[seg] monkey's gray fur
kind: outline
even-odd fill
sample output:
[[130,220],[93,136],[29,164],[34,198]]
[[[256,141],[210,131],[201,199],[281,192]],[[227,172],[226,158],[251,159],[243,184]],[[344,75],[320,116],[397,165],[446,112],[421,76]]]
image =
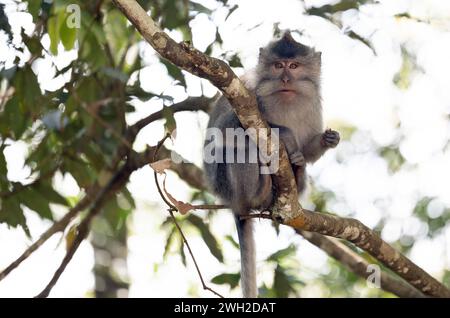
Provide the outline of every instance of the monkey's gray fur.
[[[294,40],[288,31],[282,37],[271,42],[264,48],[260,49],[259,62],[253,75],[253,81],[246,80],[248,88],[256,93],[259,110],[272,128],[279,128],[280,140],[285,144],[295,176],[299,193],[304,190],[306,178],[305,166],[321,157],[327,149],[334,147],[339,143],[339,133],[330,129],[323,131],[320,83],[321,53]],[[244,163],[226,162],[225,157],[226,147],[230,147],[234,152],[243,147],[248,154],[249,144],[242,145],[234,144],[234,140],[225,140],[224,144],[216,143],[216,147],[224,147],[224,162],[204,163],[206,177],[212,191],[231,207],[235,215],[241,254],[241,283],[244,297],[257,297],[255,244],[253,237],[251,220],[240,220],[239,216],[247,214],[254,209],[262,210],[270,207],[274,196],[274,191],[270,174],[260,174],[260,164],[247,161]],[[211,113],[208,128],[219,128],[225,137],[225,128],[242,128],[237,117],[226,98],[220,97]],[[206,140],[205,144],[212,141]]]

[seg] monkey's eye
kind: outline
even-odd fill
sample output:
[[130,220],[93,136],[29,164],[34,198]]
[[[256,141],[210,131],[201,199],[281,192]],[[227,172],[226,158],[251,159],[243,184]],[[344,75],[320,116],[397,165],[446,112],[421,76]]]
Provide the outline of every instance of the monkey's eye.
[[282,63],[280,62],[276,62],[274,65],[275,68],[280,69],[284,67]]
[[296,63],[291,63],[289,66],[290,69],[294,69],[298,68],[299,65]]

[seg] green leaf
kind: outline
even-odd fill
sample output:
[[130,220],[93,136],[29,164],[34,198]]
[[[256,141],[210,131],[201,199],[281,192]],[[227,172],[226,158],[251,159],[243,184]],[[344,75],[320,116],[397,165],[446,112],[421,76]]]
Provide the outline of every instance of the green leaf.
[[21,35],[24,42],[31,54],[35,57],[41,57],[42,53],[43,47],[39,38],[35,36],[30,37],[26,34],[24,30],[22,29]]
[[225,273],[216,276],[212,278],[211,282],[220,285],[227,284],[229,285],[231,289],[233,289],[238,286],[240,278],[240,273]]
[[346,32],[345,33],[351,38],[357,40],[361,42],[366,45],[369,49],[371,49],[375,56],[376,54],[376,52],[374,48],[371,44],[367,39],[365,39],[353,31],[351,30]]
[[166,239],[166,244],[165,244],[163,256],[163,257],[165,261],[170,250],[170,248],[173,242],[173,240],[177,231],[176,227],[174,226],[170,231]]
[[372,0],[342,0],[332,5],[329,4],[318,7],[312,7],[306,10],[308,14],[313,15],[321,16],[322,17],[326,17],[331,14],[334,14],[340,12],[346,11],[351,9],[355,9],[359,8],[360,4],[363,4],[368,2],[372,2]]
[[392,173],[394,173],[400,170],[400,169],[406,161],[406,160],[401,153],[398,147],[383,147],[379,149],[378,150],[379,154],[386,160],[388,164],[389,170]]
[[102,68],[101,67],[101,72],[106,75],[114,79],[116,79],[122,82],[123,83],[127,83],[128,79],[128,75],[124,73],[120,70],[116,68],[106,67]]
[[137,82],[132,86],[127,86],[126,89],[126,95],[130,97],[135,97],[144,102],[148,101],[152,98],[158,96],[158,95],[145,91],[141,88],[139,81],[135,81]]
[[5,223],[13,227],[21,226],[29,238],[31,236],[28,228],[26,224],[26,220],[23,214],[18,198],[14,196],[7,198],[1,200],[0,217],[0,223]]
[[121,192],[133,210],[134,209],[136,208],[135,201],[132,195],[129,190],[125,187],[123,187]]
[[231,243],[235,248],[239,249],[239,244],[235,241],[231,235],[227,235],[226,237],[225,235],[225,239]]
[[161,25],[163,28],[174,29],[180,26],[187,24],[188,20],[186,13],[188,13],[188,10],[186,10],[185,3],[184,1],[165,1],[161,11],[168,13],[162,16]]
[[172,134],[172,133],[176,128],[176,122],[174,118],[174,114],[172,109],[171,107],[163,106],[162,113],[165,120],[164,126],[167,133]]
[[87,164],[67,158],[65,158],[63,166],[65,169],[67,171],[72,175],[77,182],[80,187],[84,188],[88,186],[94,182],[94,177],[93,172]]
[[19,96],[15,95],[8,100],[4,108],[4,112],[0,114],[0,132],[2,136],[11,138],[15,140],[19,140],[24,132],[27,128],[28,119],[21,111],[19,104]]
[[43,218],[53,220],[53,216],[50,208],[49,203],[39,192],[32,188],[28,187],[18,193],[17,195],[20,200],[20,202],[29,208],[34,211]]
[[105,13],[105,21],[104,25],[105,35],[107,41],[110,48],[113,53],[114,60],[116,65],[119,63],[123,55],[132,41],[135,32],[134,28],[129,25],[128,21],[124,15],[118,10],[111,10]]
[[182,86],[186,87],[186,83],[185,78],[180,68],[177,67],[170,62],[167,61],[163,59],[160,59],[161,62],[165,65],[170,76],[181,83]]
[[47,29],[50,39],[50,51],[53,55],[57,55],[58,51],[58,46],[60,39],[60,24],[61,24],[59,16],[61,15],[57,14],[59,15],[54,15],[50,17],[47,21]]
[[278,264],[275,270],[274,277],[273,288],[278,298],[287,298],[291,292],[296,293],[295,285],[299,284],[303,285],[305,284],[294,276],[287,273],[285,269]]
[[26,66],[18,70],[14,80],[13,85],[16,89],[16,96],[18,96],[19,106],[22,113],[31,112],[33,118],[37,117],[42,109],[37,101],[41,95],[41,91],[36,76],[32,70],[30,65],[27,64]]
[[184,249],[184,244],[183,240],[180,239],[179,242],[180,240],[180,245],[179,249],[182,262],[185,267],[187,266],[186,257],[186,255]]
[[[3,143],[0,147],[0,189],[6,190],[7,186],[9,183],[8,179],[7,178],[7,166],[6,159],[4,155],[4,150],[5,146]],[[1,198],[0,200],[0,207],[1,205]]]
[[75,42],[77,38],[77,28],[74,27],[72,28],[69,27],[67,21],[70,15],[63,11],[61,11],[59,19],[61,19],[61,20],[59,32],[60,34],[60,38],[63,45],[66,50],[70,50],[73,49]]
[[402,90],[406,90],[410,87],[412,80],[411,78],[414,72],[418,67],[415,57],[411,55],[405,47],[401,47],[402,57],[402,64],[400,70],[394,75],[393,81],[396,86]]
[[204,13],[211,16],[212,10],[198,3],[190,1],[189,3],[190,9],[191,11],[195,11],[198,13]]
[[28,0],[28,11],[33,17],[33,21],[36,21],[38,17],[39,11],[41,7],[41,0]]
[[287,247],[288,248],[282,249],[270,255],[266,260],[269,261],[279,262],[281,260],[289,256],[291,256],[295,254],[296,250],[296,246],[292,244]]
[[11,41],[13,37],[13,32],[12,34],[11,26],[8,19],[7,15],[6,15],[4,10],[5,4],[1,3],[0,4],[0,29],[5,31],[4,32],[8,35],[8,40]]
[[60,194],[55,190],[53,188],[50,182],[40,181],[35,187],[37,192],[42,195],[42,197],[49,201],[50,202],[61,205],[65,206],[69,206],[69,202]]
[[215,258],[222,263],[223,263],[223,255],[221,250],[217,241],[210,231],[209,227],[205,224],[201,218],[193,214],[191,214],[185,219],[193,225],[199,230],[202,237],[204,241],[208,247],[210,251]]
[[235,5],[230,8],[228,13],[225,19],[226,21],[230,16],[238,7],[237,3],[236,5]]
[[117,196],[112,196],[108,201],[103,208],[103,214],[104,218],[107,222],[111,231],[111,235],[116,237],[121,234],[124,227],[126,223],[126,219],[127,219],[130,213],[130,209],[124,209],[119,206]]
[[234,54],[229,58],[228,59],[229,65],[232,67],[243,67],[242,63],[241,62],[240,58],[238,54]]

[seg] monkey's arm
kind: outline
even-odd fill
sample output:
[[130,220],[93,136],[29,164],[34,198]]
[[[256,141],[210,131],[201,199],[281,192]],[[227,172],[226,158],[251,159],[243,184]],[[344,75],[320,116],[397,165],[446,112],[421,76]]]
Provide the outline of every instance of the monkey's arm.
[[340,136],[338,132],[330,129],[327,129],[326,131],[313,137],[309,143],[304,146],[303,150],[303,154],[306,162],[314,162],[320,158],[328,149],[333,148],[337,146],[340,140]]
[[286,127],[269,123],[272,128],[278,129],[279,137],[285,146],[290,160],[291,164],[297,166],[304,166],[306,162],[303,154],[295,139],[295,138],[290,129]]

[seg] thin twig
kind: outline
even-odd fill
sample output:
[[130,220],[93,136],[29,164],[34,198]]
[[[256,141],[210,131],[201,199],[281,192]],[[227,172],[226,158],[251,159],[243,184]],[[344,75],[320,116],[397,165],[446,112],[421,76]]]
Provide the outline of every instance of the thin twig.
[[206,204],[205,204],[201,204],[203,205],[192,205],[193,208],[197,210],[213,210],[224,209],[228,209],[229,207],[225,205]]
[[[171,203],[165,196],[159,184],[157,173],[158,172],[154,171],[154,177],[156,186],[159,193],[161,197],[168,207],[168,211],[177,229],[180,234],[185,245],[186,246],[195,266],[197,272],[201,282],[203,289],[211,292],[220,298],[224,298],[223,296],[206,285],[195,257],[187,240],[172,211],[177,211],[177,208],[173,205]],[[163,144],[170,136],[170,134],[166,134],[166,136],[160,141],[156,147],[153,158],[153,162],[155,162],[157,154],[159,150]]]

